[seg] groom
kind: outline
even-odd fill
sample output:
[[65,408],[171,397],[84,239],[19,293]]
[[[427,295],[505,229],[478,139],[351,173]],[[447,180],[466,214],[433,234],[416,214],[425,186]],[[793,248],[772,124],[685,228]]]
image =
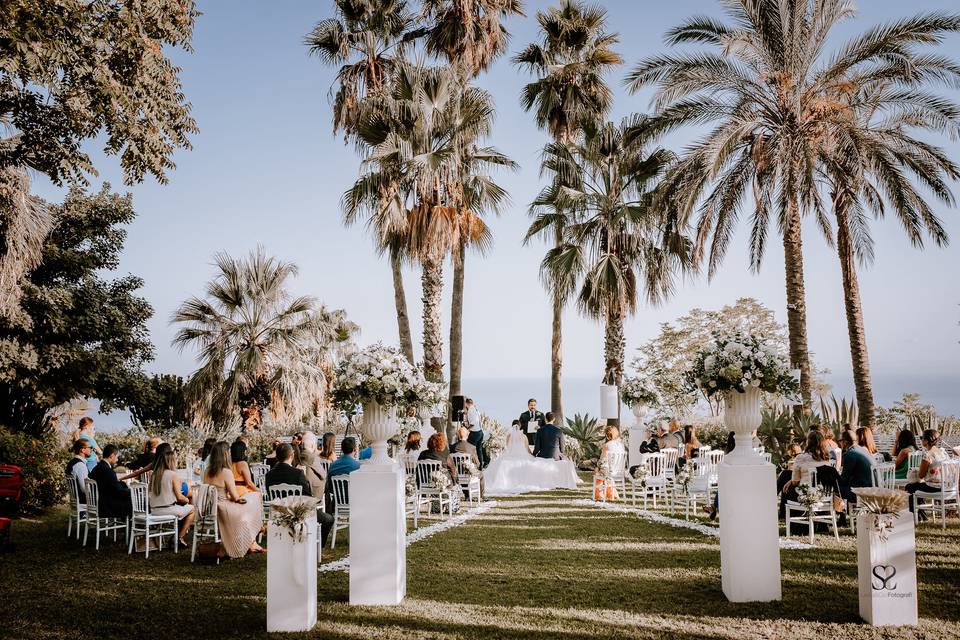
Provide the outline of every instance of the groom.
[[563,433],[553,424],[554,416],[552,412],[545,413],[545,424],[536,431],[533,455],[540,458],[559,460],[563,460]]

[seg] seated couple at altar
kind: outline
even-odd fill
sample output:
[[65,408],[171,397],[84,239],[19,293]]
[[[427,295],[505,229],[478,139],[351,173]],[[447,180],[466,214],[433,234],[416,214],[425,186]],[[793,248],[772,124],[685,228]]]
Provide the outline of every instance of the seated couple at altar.
[[[554,416],[549,412],[543,415],[543,425],[536,428],[531,446],[519,420],[515,421],[507,436],[505,448],[502,454],[490,463],[484,473],[487,495],[507,495],[564,488],[575,489],[578,481],[575,464],[563,456],[563,433],[553,424]],[[535,416],[529,421],[537,424]]]

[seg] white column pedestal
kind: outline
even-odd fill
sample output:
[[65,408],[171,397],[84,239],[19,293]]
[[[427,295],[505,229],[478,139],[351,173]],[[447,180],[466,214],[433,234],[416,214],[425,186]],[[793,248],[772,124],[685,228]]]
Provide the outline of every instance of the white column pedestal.
[[317,553],[318,529],[315,512],[305,521],[306,530],[301,541],[295,542],[286,527],[277,526],[272,522],[268,525],[267,610],[267,632],[294,632],[311,630],[317,622]]
[[631,467],[640,465],[642,461],[640,450],[640,446],[646,434],[646,428],[638,425],[630,428],[629,433],[628,466]]
[[349,489],[350,515],[350,605],[397,605],[404,599],[406,587],[406,527],[404,511],[405,485],[404,473],[398,465],[381,465],[369,464],[350,474]]
[[857,517],[857,534],[859,597],[859,614],[867,622],[875,626],[888,625],[918,625],[915,538],[915,529],[912,514],[906,510],[894,521],[886,541],[881,541],[874,529],[875,516],[861,512]]
[[721,463],[719,467],[719,495],[722,589],[730,602],[767,602],[781,599],[781,570],[779,550],[779,536],[776,497],[776,474],[774,466],[757,456],[750,460],[740,459],[737,464]]

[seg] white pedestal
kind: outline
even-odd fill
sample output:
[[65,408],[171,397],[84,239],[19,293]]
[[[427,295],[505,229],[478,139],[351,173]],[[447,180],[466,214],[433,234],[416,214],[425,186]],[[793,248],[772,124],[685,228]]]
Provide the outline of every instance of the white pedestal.
[[781,599],[781,570],[779,550],[779,536],[776,500],[776,479],[775,466],[758,457],[757,464],[742,464],[732,465],[724,462],[719,465],[719,495],[722,586],[725,596],[732,602],[767,602]]
[[886,541],[880,540],[874,529],[875,516],[863,512],[857,516],[857,537],[859,592],[859,613],[863,619],[874,626],[889,625],[917,625],[918,621],[915,540],[915,530],[912,515],[909,511],[903,511],[898,519],[893,520],[893,528]]
[[295,542],[286,527],[277,526],[271,522],[268,526],[267,609],[267,632],[290,632],[311,630],[317,622],[317,552],[318,530],[315,512],[306,520],[306,530],[301,542]]
[[628,466],[633,467],[641,464],[641,460],[640,446],[646,435],[646,428],[639,426],[629,428]]
[[405,491],[405,475],[398,465],[381,465],[369,464],[350,475],[349,487],[350,517],[350,605],[397,605],[404,599],[406,587],[406,527],[404,511]]

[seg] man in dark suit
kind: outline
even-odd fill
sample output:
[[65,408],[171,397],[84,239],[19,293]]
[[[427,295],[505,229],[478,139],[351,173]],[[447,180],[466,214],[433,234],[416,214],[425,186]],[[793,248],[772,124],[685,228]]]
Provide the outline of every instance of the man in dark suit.
[[100,518],[123,518],[132,516],[132,507],[129,487],[118,479],[113,467],[118,463],[119,449],[114,445],[110,444],[104,447],[102,458],[90,473],[89,477],[96,481],[99,497],[98,509]]
[[537,430],[535,438],[533,456],[541,458],[559,460],[563,460],[563,434],[553,423],[554,417],[552,412],[547,412],[545,416],[545,424]]
[[[288,484],[301,486],[303,496],[312,497],[311,487],[303,471],[292,466],[293,456],[293,447],[287,443],[279,445],[276,455],[278,461],[265,477],[265,486],[268,493],[271,486],[279,484]],[[323,511],[317,510],[317,520],[321,527],[321,535],[322,545],[325,546],[334,522],[333,516]],[[324,496],[320,496],[321,501]]]
[[[527,435],[528,443],[533,446],[538,428],[544,426],[544,413],[537,411],[537,400],[533,398],[528,400],[528,410],[520,415],[520,422],[521,430]],[[533,425],[530,424],[532,421]]]

